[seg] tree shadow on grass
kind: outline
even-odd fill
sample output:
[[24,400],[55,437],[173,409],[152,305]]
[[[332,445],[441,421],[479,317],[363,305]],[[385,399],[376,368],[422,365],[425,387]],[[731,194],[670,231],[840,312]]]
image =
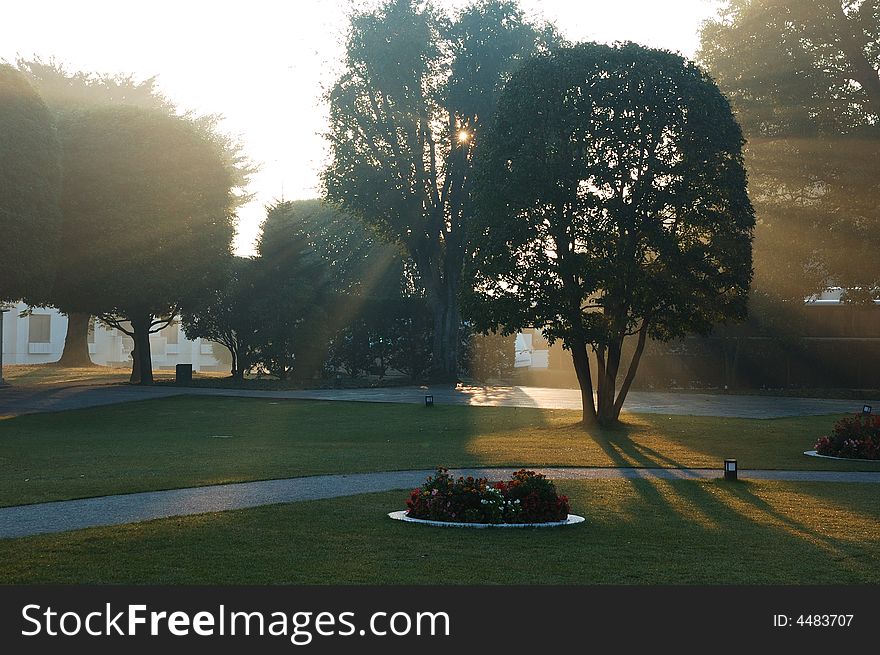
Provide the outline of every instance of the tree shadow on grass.
[[[768,533],[768,545],[780,540],[794,540],[804,546],[813,548],[839,566],[843,565],[862,574],[869,573],[867,562],[863,566],[851,558],[861,549],[853,541],[820,534],[814,527],[781,511],[759,496],[754,482],[727,482],[722,479],[719,466],[719,479],[709,483],[693,483],[686,480],[673,482],[644,478],[632,481],[632,486],[644,505],[657,508],[658,512],[670,512],[692,522],[697,530],[699,522],[713,524],[721,528],[747,521]],[[619,428],[602,430],[590,435],[617,467],[669,468],[685,470],[678,461],[646,445],[634,442],[631,437],[635,428],[624,423]],[[821,485],[810,485],[807,489],[799,488],[798,493],[809,498],[823,497]],[[829,490],[824,493],[825,499],[840,505],[840,498]],[[857,502],[844,503],[851,511],[864,512]]]

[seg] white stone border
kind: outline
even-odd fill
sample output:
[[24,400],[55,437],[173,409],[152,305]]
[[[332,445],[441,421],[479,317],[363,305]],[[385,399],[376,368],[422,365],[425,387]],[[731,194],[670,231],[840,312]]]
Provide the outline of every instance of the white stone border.
[[389,512],[388,516],[393,519],[407,522],[416,523],[440,527],[459,528],[525,528],[532,527],[536,528],[555,527],[578,524],[585,521],[584,517],[572,514],[569,514],[565,521],[534,523],[503,523],[499,524],[483,523],[452,522],[427,520],[408,517],[406,510]]
[[808,451],[804,451],[803,454],[812,457],[822,458],[841,461],[866,462],[876,463],[880,463],[880,460],[870,459],[851,458],[830,456],[818,454],[817,450],[810,450]]

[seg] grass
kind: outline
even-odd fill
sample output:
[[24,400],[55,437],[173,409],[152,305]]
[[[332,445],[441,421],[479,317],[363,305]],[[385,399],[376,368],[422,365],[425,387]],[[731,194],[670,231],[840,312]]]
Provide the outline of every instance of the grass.
[[[338,381],[329,379],[307,380],[282,380],[269,376],[249,376],[243,380],[232,379],[228,371],[201,371],[193,373],[192,387],[279,391],[319,388],[362,388],[398,386],[413,384],[408,378],[386,378],[380,381],[375,375],[356,378],[344,377]],[[119,368],[95,365],[88,367],[63,367],[56,364],[36,364],[32,365],[3,365],[3,376],[6,381],[17,386],[80,385],[128,384],[131,372],[130,367]],[[175,371],[171,369],[153,369],[154,382],[159,385],[175,384]]]
[[[41,365],[3,365],[3,376],[6,381],[17,386],[78,385],[118,384],[129,382],[131,368],[118,368],[94,365],[90,367],[63,367],[55,365],[39,364]],[[175,370],[156,369],[153,376],[157,382],[173,381],[175,377]],[[227,374],[218,372],[194,372],[194,379],[199,380],[218,379]]]
[[0,583],[298,584],[366,583],[375,584],[832,584],[880,582],[880,511],[875,484],[691,481],[564,481],[559,488],[570,496],[574,510],[587,517],[586,523],[561,529],[527,530],[461,530],[412,525],[391,521],[384,514],[403,505],[405,493],[395,492],[273,506],[13,540],[0,541]]
[[437,406],[429,410],[416,405],[277,400],[240,398],[177,397],[59,413],[27,415],[0,421],[0,506],[91,496],[317,474],[432,468],[436,466],[580,466],[719,467],[723,457],[737,457],[742,468],[838,470],[880,470],[880,464],[813,459],[801,455],[832,425],[835,417],[809,417],[766,420],[629,414],[622,429],[585,432],[577,423],[579,412],[525,408]]

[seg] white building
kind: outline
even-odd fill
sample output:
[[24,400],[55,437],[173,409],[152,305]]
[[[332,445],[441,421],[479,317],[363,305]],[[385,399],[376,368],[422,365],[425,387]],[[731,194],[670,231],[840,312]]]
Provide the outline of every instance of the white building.
[[[33,308],[31,315],[20,317],[28,307],[20,302],[3,314],[3,329],[2,360],[4,365],[25,364],[43,364],[58,361],[62,354],[67,328],[67,317],[53,308]],[[175,369],[176,364],[192,364],[194,371],[221,371],[229,369],[229,354],[224,346],[202,339],[188,340],[178,323],[173,324],[152,335],[150,339],[153,369]],[[90,355],[94,364],[128,368],[131,364],[132,339],[118,330],[106,327],[95,321],[88,337]]]
[[545,369],[549,368],[549,346],[540,331],[541,330],[533,330],[517,333],[515,339],[515,368]]

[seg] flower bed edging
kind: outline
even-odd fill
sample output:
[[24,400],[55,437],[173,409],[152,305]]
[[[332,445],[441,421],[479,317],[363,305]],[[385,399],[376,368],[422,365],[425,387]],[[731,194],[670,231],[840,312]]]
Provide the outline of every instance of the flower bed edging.
[[807,456],[828,459],[842,461],[865,462],[880,463],[880,460],[874,459],[867,459],[840,457],[820,454],[815,450],[803,451],[803,454]]
[[563,521],[535,523],[473,523],[461,522],[439,521],[412,518],[408,516],[406,510],[390,512],[388,515],[391,519],[407,522],[423,524],[440,527],[461,528],[535,528],[558,527],[577,524],[581,523],[585,521],[584,517],[572,514],[568,514],[567,519]]

